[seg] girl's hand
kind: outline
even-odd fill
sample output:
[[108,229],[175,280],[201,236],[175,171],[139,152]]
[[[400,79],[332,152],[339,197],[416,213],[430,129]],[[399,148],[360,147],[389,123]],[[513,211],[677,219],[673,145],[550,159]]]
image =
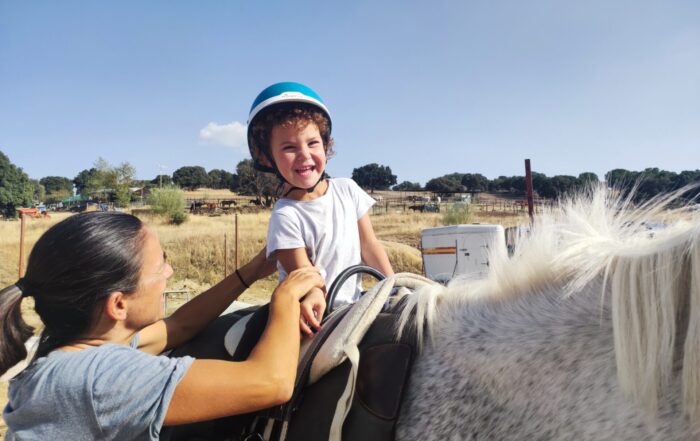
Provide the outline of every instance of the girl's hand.
[[315,332],[321,329],[321,321],[326,307],[325,294],[322,289],[315,287],[308,292],[301,302],[300,331],[309,336],[313,336]]
[[314,290],[321,291],[325,286],[325,282],[317,268],[313,267],[304,267],[293,271],[288,274],[287,278],[280,283],[273,293],[272,298],[283,296],[292,296],[296,301],[300,301],[309,291]]

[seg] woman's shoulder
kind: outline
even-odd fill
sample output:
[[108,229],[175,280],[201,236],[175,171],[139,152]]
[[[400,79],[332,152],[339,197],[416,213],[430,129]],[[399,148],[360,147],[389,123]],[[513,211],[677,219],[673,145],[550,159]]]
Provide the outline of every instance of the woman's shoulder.
[[119,368],[127,358],[123,355],[138,351],[125,346],[110,344],[74,352],[62,351],[53,351],[46,356],[35,359],[21,372],[10,380],[9,393],[13,402],[30,402],[38,396],[74,397],[77,393],[83,399],[85,393],[91,393],[93,383],[104,377],[111,370]]
[[125,366],[132,368],[140,369],[145,364],[151,363],[155,357],[128,346],[118,344],[108,343],[99,346],[78,351],[54,351],[45,356],[35,360],[13,380],[32,379],[42,381],[41,378],[46,376],[63,381],[68,381],[72,378],[78,379],[82,382],[91,375],[102,375],[104,371],[121,369]]

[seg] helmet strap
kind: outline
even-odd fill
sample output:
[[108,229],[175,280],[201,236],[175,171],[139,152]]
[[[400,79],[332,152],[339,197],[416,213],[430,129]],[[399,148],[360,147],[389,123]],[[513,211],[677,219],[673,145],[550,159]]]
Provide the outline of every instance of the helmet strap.
[[286,182],[288,184],[292,187],[280,197],[287,197],[292,191],[299,190],[303,190],[307,193],[312,193],[318,185],[320,183],[328,177],[324,170],[321,176],[314,185],[309,188],[305,189],[300,187],[293,186],[287,181],[283,178],[279,172],[277,172],[278,176],[281,180],[280,185],[280,190]]

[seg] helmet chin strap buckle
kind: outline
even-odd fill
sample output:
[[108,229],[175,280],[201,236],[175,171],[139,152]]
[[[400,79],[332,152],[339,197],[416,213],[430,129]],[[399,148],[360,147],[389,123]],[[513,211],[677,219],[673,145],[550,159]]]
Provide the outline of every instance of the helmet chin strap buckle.
[[[318,185],[320,183],[325,179],[328,177],[324,171],[319,179],[314,185],[309,188],[305,189],[300,187],[293,186],[283,195],[280,197],[287,197],[292,191],[297,190],[302,190],[306,191],[307,194],[313,192]],[[290,185],[293,185],[287,181],[280,175],[282,174],[278,174],[281,179],[286,183]]]

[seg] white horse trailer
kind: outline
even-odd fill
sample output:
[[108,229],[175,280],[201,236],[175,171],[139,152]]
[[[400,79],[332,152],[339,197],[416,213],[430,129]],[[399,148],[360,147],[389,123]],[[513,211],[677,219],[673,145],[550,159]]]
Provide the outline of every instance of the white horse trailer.
[[504,230],[501,225],[473,224],[461,225],[423,229],[421,239],[421,245],[424,273],[430,279],[444,283],[456,276],[461,276],[476,279],[486,277],[489,271],[489,256],[491,252],[507,253]]

